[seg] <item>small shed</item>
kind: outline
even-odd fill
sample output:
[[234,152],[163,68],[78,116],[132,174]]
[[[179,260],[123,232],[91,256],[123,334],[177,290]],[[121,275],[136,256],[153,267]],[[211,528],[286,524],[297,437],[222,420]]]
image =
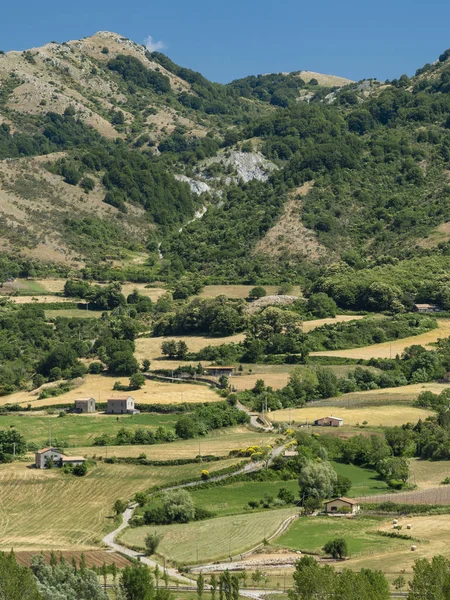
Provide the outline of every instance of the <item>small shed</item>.
[[112,398],[107,400],[107,405],[106,414],[138,414],[139,412],[135,407],[134,399],[130,396],[126,397]]
[[61,461],[61,465],[63,466],[67,464],[71,464],[75,465],[79,464],[83,464],[87,460],[82,456],[70,456],[62,455]]
[[75,402],[75,412],[78,413],[91,413],[95,412],[95,402],[94,398],[90,397],[88,398],[84,398],[76,399]]
[[283,452],[283,456],[286,458],[293,458],[298,456],[298,451],[296,450],[286,450]]
[[356,514],[359,512],[360,508],[359,504],[355,501],[351,499],[344,497],[340,497],[325,503],[325,510],[327,514]]
[[343,419],[337,417],[329,416],[330,417],[325,417],[315,420],[314,423],[315,426],[324,426],[339,427],[344,425]]
[[207,366],[209,367],[204,367],[204,370],[207,375],[220,377],[224,375],[228,377],[232,375],[235,371],[235,367],[231,366]]
[[425,303],[418,303],[414,305],[414,311],[420,313],[430,313],[441,312],[442,310],[439,306],[435,304]]

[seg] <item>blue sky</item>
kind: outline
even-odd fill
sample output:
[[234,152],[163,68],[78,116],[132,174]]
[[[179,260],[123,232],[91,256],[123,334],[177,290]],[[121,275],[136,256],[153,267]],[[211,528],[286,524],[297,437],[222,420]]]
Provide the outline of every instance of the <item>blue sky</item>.
[[443,0],[429,0],[426,4],[417,0],[318,0],[306,2],[299,0],[208,0],[128,0],[96,0],[56,1],[16,0],[1,7],[0,30],[0,50],[31,48],[53,40],[61,42],[90,35],[99,30],[115,31],[141,44],[150,35],[155,42],[162,41],[165,47],[163,51],[179,64],[198,70],[212,80],[224,82],[251,74],[300,70],[310,70],[343,76],[358,80],[365,77],[393,78],[405,73],[412,75],[418,67],[437,58],[440,53],[450,46],[450,2]]

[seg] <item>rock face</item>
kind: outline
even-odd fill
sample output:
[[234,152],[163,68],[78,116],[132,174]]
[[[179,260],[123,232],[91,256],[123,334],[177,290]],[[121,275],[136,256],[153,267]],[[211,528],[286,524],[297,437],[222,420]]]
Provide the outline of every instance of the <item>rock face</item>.
[[209,159],[207,164],[220,163],[227,167],[235,170],[237,174],[235,177],[228,177],[226,180],[227,183],[241,179],[242,181],[247,182],[255,179],[261,181],[265,181],[269,178],[270,173],[278,168],[275,164],[269,161],[261,154],[257,152],[245,152],[233,151],[227,156],[223,155]]
[[175,175],[175,178],[179,181],[188,183],[192,192],[200,196],[202,193],[212,193],[213,191],[210,186],[206,183],[198,180],[192,179],[184,175]]

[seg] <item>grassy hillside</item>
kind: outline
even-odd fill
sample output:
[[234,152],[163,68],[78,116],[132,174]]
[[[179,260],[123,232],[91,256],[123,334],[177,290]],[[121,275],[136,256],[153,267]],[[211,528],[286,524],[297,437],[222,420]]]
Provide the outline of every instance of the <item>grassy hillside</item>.
[[[210,82],[201,75],[114,33],[100,32],[86,39],[0,55],[0,159],[0,167],[1,193],[0,238],[17,266],[17,255],[47,263],[46,273],[56,270],[48,262],[78,269],[88,263],[84,274],[105,280],[116,278],[140,281],[173,280],[185,274],[200,274],[212,283],[302,283],[307,294],[311,288],[328,293],[344,308],[382,309],[409,309],[413,300],[433,300],[447,307],[447,286],[441,275],[446,272],[448,250],[450,131],[450,55],[445,51],[434,65],[424,65],[415,76],[383,83],[372,80],[358,82],[306,72],[252,76],[223,85]],[[129,252],[139,252],[144,258],[137,268],[127,263]],[[432,276],[424,290],[422,263]]]

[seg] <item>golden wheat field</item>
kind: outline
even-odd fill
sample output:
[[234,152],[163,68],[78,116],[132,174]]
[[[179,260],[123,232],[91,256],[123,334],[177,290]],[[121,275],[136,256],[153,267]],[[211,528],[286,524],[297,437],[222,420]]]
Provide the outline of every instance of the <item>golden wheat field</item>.
[[[79,478],[65,474],[60,469],[44,470],[29,467],[34,458],[30,455],[30,464],[22,463],[0,464],[0,550],[37,550],[80,550],[98,547],[106,530],[112,529],[112,504],[118,497],[128,501],[135,493],[154,486],[172,483],[184,478],[200,476],[201,469],[198,464],[170,467],[156,467],[97,463],[85,477]],[[210,472],[229,466],[236,461],[226,460],[208,464]]]
[[[96,447],[92,446],[86,447],[71,448],[70,453],[90,457],[94,455],[106,457],[106,451],[108,456],[124,457],[137,457],[144,453],[149,460],[170,460],[180,458],[194,458],[201,455],[227,456],[232,449],[245,448],[252,446],[262,446],[273,445],[276,439],[275,435],[266,433],[252,432],[244,426],[230,429],[216,431],[207,437],[188,440],[181,440],[171,443],[151,445],[128,445],[120,446]],[[209,470],[209,465],[214,463],[205,464],[205,468]],[[239,462],[239,458],[234,461]]]
[[[350,408],[327,406],[329,407],[308,407],[297,409],[287,409],[271,412],[269,418],[274,421],[290,423],[288,422],[305,423],[307,420],[310,425],[314,420],[331,415],[344,419],[344,425],[353,426],[361,424],[366,420],[369,427],[390,426],[401,425],[408,422],[416,422],[420,419],[424,419],[433,413],[434,411],[405,406],[389,406],[354,408]],[[318,427],[313,430],[318,433],[326,429]]]
[[450,319],[438,319],[438,328],[419,335],[379,344],[374,344],[366,347],[343,350],[312,352],[311,356],[335,356],[358,359],[383,358],[395,358],[396,354],[400,354],[408,347],[412,345],[422,345],[429,349],[431,344],[442,338],[450,337]]
[[[130,380],[126,377],[112,377],[101,375],[92,375],[88,374],[81,385],[60,396],[39,400],[36,392],[18,392],[0,398],[0,405],[15,403],[25,405],[30,404],[34,407],[72,404],[76,398],[92,397],[98,402],[105,402],[109,398],[119,397],[125,394],[113,390],[114,382],[119,381],[126,386]],[[212,389],[206,385],[183,383],[167,383],[147,380],[142,388],[129,393],[134,398],[136,403],[147,404],[174,404],[184,402],[192,403],[215,402],[221,399]]]

